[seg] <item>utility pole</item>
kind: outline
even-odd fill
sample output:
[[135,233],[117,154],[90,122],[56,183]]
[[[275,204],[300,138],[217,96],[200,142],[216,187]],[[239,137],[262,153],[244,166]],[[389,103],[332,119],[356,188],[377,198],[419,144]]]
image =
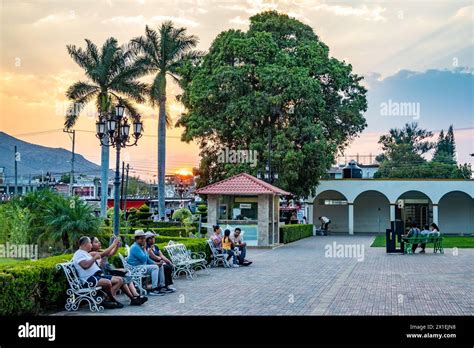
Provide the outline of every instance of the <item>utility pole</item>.
[[75,130],[71,130],[65,129],[62,131],[69,134],[72,134],[72,153],[71,164],[70,181],[69,190],[69,194],[71,197],[73,193],[74,173],[75,151]]
[[15,162],[14,163],[14,179],[15,183],[14,194],[16,197],[18,193],[18,178],[17,167],[17,163],[20,159],[20,155],[17,151],[17,147],[15,144],[14,149],[14,153],[15,151],[14,158]]
[[127,164],[126,171],[125,185],[124,196],[124,203],[123,207],[124,215],[124,220],[126,220],[126,216],[127,210],[126,211],[127,199],[128,184],[129,176],[129,164]]

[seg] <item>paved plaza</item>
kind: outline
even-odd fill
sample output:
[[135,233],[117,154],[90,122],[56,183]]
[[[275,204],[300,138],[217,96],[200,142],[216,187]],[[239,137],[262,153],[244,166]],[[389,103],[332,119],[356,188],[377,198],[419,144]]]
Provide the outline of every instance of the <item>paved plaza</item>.
[[[90,312],[87,307],[83,307],[77,312],[61,312],[56,315],[474,315],[474,249],[445,249],[445,255],[432,254],[432,248],[427,248],[427,253],[423,255],[386,254],[385,248],[370,248],[374,236],[318,236],[308,238],[273,249],[249,249],[247,258],[255,262],[251,266],[234,269],[213,268],[208,275],[200,271],[197,280],[188,280],[182,277],[174,282],[178,292],[161,297],[150,297],[148,302],[140,307],[129,306],[124,296],[119,298],[125,305],[124,309],[107,310],[99,314]],[[335,248],[354,245],[343,253],[327,253]],[[349,250],[362,252],[351,255]]]

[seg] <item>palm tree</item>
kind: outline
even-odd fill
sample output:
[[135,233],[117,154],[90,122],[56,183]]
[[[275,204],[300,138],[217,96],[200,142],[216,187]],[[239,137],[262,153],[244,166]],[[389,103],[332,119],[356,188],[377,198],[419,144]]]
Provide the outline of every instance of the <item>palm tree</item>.
[[44,206],[44,215],[46,223],[46,231],[38,237],[41,240],[46,239],[49,241],[61,241],[66,251],[70,251],[80,237],[84,235],[96,235],[100,225],[100,220],[94,216],[92,208],[86,203],[76,196],[70,199],[57,194]]
[[[74,126],[80,113],[89,102],[95,100],[100,117],[104,117],[108,113],[112,111],[115,104],[121,100],[132,118],[140,117],[130,100],[140,103],[144,103],[147,90],[146,84],[135,80],[144,74],[144,70],[134,66],[132,58],[132,52],[123,47],[119,46],[115,38],[108,38],[100,51],[94,43],[86,39],[86,49],[79,48],[73,45],[67,45],[68,53],[73,59],[84,71],[89,81],[79,81],[70,86],[66,93],[68,99],[73,102],[66,115],[65,126],[68,130]],[[109,146],[102,146],[101,153],[101,215],[105,218],[108,187]]]
[[166,95],[167,75],[179,83],[179,77],[178,68],[182,65],[185,60],[197,58],[202,55],[200,52],[191,50],[197,45],[198,40],[196,36],[191,35],[187,35],[186,28],[175,28],[171,21],[166,21],[159,27],[157,31],[146,26],[145,32],[145,36],[138,37],[131,40],[130,46],[136,55],[135,66],[141,68],[144,72],[156,74],[152,83],[149,89],[149,98],[152,105],[159,104],[158,131],[158,191],[159,211],[160,217],[164,217],[165,207],[165,190],[166,134],[166,127],[171,123],[166,112]]

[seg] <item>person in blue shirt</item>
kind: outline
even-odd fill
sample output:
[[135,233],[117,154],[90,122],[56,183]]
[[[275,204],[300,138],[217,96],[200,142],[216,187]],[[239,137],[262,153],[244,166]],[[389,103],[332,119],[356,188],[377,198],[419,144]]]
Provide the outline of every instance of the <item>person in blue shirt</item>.
[[[146,250],[146,236],[144,230],[136,230],[135,233],[135,242],[130,248],[129,254],[127,258],[127,262],[132,266],[137,266],[142,265],[146,268],[147,272],[146,274],[151,275],[152,285],[152,289],[149,293],[149,295],[161,296],[165,293],[159,290],[164,286],[164,276],[160,277],[160,268],[149,256]],[[162,284],[159,283],[160,278],[162,279]]]

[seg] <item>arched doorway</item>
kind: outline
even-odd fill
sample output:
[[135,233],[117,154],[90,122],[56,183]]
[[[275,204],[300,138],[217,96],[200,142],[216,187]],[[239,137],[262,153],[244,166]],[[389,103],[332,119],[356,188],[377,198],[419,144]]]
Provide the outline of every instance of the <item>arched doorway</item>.
[[314,199],[313,210],[313,222],[317,227],[319,223],[318,217],[323,216],[328,217],[331,221],[329,228],[329,232],[342,232],[347,233],[349,228],[348,223],[348,211],[347,198],[339,192],[334,190],[328,190],[318,194]]
[[396,219],[404,222],[406,227],[415,223],[420,227],[433,221],[433,208],[431,199],[424,193],[419,191],[407,191],[398,197],[396,209]]
[[390,203],[387,197],[380,192],[371,190],[360,193],[354,201],[354,232],[385,233],[386,229],[390,227]]
[[451,233],[456,234],[463,234],[474,233],[474,199],[464,192],[458,191],[453,191],[444,195],[440,200],[438,204],[438,209],[439,215],[438,224],[442,232],[447,234]]

